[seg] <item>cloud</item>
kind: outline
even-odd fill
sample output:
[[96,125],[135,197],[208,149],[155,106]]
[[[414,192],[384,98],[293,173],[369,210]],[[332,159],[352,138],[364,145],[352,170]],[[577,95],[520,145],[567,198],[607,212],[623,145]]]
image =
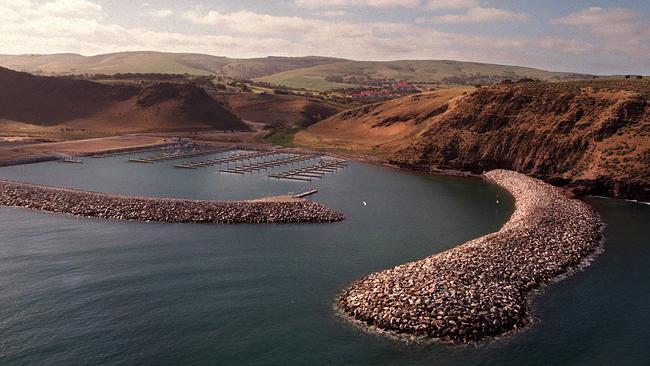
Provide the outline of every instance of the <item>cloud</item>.
[[538,45],[543,48],[553,50],[558,50],[562,52],[577,55],[584,55],[585,53],[593,51],[595,49],[595,45],[591,43],[572,39],[561,38],[559,37],[544,36],[538,40]]
[[[125,51],[150,50],[177,52],[192,52],[239,57],[322,55],[365,60],[418,59],[453,59],[483,62],[527,65],[545,68],[584,71],[599,71],[631,73],[642,68],[648,69],[648,54],[637,51],[624,58],[618,57],[618,52],[611,52],[600,43],[558,36],[551,37],[489,36],[441,31],[430,23],[418,24],[411,22],[362,21],[355,18],[341,17],[339,13],[331,13],[332,17],[323,17],[322,11],[344,11],[345,9],[317,9],[314,16],[306,17],[264,14],[246,10],[227,12],[203,8],[192,8],[184,12],[175,11],[183,25],[182,31],[173,32],[119,24],[96,3],[89,1],[51,0],[47,2],[23,0],[0,0],[0,54],[70,52],[89,54]],[[598,32],[608,45],[616,39],[608,33],[618,33],[620,47],[629,48],[620,38],[633,39],[638,48],[647,50],[648,45],[643,46],[643,35],[648,29],[640,27],[643,19],[628,12],[622,12],[608,24],[599,10],[592,10],[585,14],[574,14],[554,21],[568,27],[578,27],[590,34]],[[597,27],[598,21],[609,28],[622,22],[626,28],[621,35],[614,30],[606,32]],[[141,9],[138,4],[138,9],[144,12],[155,8]],[[600,57],[591,57],[596,51]]]
[[[631,22],[634,23],[639,22],[641,17],[640,14],[630,9],[622,8],[612,8],[591,7],[572,13],[564,17],[550,21],[554,24],[562,24],[574,26],[595,27],[602,25],[609,26],[613,24],[620,25]],[[602,31],[609,31],[610,29],[604,30]]]
[[331,8],[351,6],[381,7],[409,7],[413,8],[421,5],[421,0],[331,0],[327,1],[317,0],[295,0],[294,4],[299,7],[308,8]]
[[479,7],[479,0],[429,0],[424,3],[424,7],[428,9],[451,9],[472,8]]
[[419,22],[452,23],[474,23],[493,22],[516,21],[523,21],[529,19],[528,15],[521,12],[517,12],[505,9],[481,7],[474,7],[466,10],[466,12],[459,14],[449,14],[433,17],[429,19],[425,18],[418,18]]
[[135,50],[153,50],[187,52],[219,53],[224,54],[235,53],[239,55],[274,54],[279,49],[291,49],[291,41],[273,37],[217,35],[203,35],[149,30],[137,27],[130,28],[106,22],[107,17],[98,5],[70,6],[61,7],[61,1],[52,1],[42,4],[25,0],[3,0],[0,4],[0,14],[3,14],[3,20],[0,24],[0,53],[17,54],[40,52],[45,53],[70,52],[89,54]]
[[645,65],[650,65],[650,23],[644,20],[641,14],[630,9],[622,8],[612,8],[590,7],[553,20],[549,23],[574,27],[595,37],[601,42],[600,46],[601,50],[626,54],[645,58]]
[[321,16],[330,18],[343,17],[350,15],[348,12],[341,10],[326,10],[316,13],[316,14]]
[[327,1],[317,0],[294,0],[294,4],[299,7],[308,8],[330,8],[356,6],[359,7],[399,7],[414,8],[437,9],[459,9],[479,6],[479,0],[331,0]]
[[197,24],[219,26],[225,27],[231,30],[243,33],[265,34],[266,33],[294,33],[298,34],[315,30],[313,29],[321,28],[328,23],[314,19],[308,19],[295,16],[276,16],[257,13],[245,10],[229,13],[225,13],[213,10],[203,13],[198,10],[191,10],[186,12],[181,17]]
[[47,2],[39,8],[40,12],[53,15],[68,16],[82,16],[86,17],[99,15],[102,11],[101,5],[85,0],[57,0],[53,1]]
[[153,17],[160,18],[165,18],[170,16],[174,14],[174,12],[170,9],[159,9],[157,10],[152,10],[147,12],[147,14]]

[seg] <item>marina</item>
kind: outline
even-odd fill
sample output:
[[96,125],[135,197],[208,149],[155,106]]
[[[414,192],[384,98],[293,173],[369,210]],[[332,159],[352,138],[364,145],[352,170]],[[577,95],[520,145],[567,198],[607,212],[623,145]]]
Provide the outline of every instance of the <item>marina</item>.
[[317,154],[292,154],[287,157],[281,157],[274,159],[246,165],[239,167],[235,166],[234,168],[220,169],[219,172],[238,174],[252,173],[253,172],[262,170],[266,170],[278,167],[320,158],[323,155]]
[[254,159],[258,159],[278,155],[278,152],[274,151],[261,151],[259,152],[239,153],[231,156],[208,160],[186,163],[188,164],[182,164],[174,165],[174,167],[179,168],[193,169],[210,166],[249,161],[249,162]]
[[154,156],[135,158],[129,159],[129,162],[141,163],[145,163],[149,164],[157,162],[190,158],[204,155],[208,155],[232,150],[232,147],[216,147],[209,145],[211,146],[200,146],[196,147],[190,152],[177,152],[169,154],[154,155]]
[[269,177],[279,179],[290,179],[295,180],[310,181],[314,178],[321,179],[326,173],[333,173],[347,166],[347,161],[340,159],[336,159],[332,160],[319,162],[318,164],[273,174],[269,174]]

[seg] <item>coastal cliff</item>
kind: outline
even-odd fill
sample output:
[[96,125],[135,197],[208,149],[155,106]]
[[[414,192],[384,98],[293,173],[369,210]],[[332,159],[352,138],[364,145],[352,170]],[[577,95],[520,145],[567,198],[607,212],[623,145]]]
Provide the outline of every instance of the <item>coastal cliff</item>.
[[650,82],[642,80],[594,80],[554,83],[528,81],[461,90],[442,90],[400,98],[340,113],[313,126],[295,138],[299,144],[321,148],[330,146],[340,150],[374,156],[405,168],[428,171],[455,170],[479,173],[493,169],[510,169],[571,189],[577,194],[591,194],[650,201]]
[[529,297],[536,288],[579,266],[600,250],[602,243],[602,223],[597,213],[582,201],[565,197],[560,190],[541,181],[512,171],[494,170],[485,174],[486,179],[504,187],[515,199],[515,210],[511,217],[498,232],[475,239],[452,249],[421,260],[369,275],[357,281],[344,290],[337,299],[337,307],[348,317],[374,329],[388,332],[396,335],[458,343],[474,342],[522,328],[530,322]]

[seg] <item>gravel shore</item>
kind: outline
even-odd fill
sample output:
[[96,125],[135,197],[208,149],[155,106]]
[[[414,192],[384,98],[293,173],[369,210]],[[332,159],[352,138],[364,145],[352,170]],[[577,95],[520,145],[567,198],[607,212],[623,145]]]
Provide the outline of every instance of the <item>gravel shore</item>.
[[30,208],[44,211],[65,213],[78,216],[130,220],[178,223],[221,223],[225,224],[244,223],[320,223],[344,220],[343,214],[332,210],[317,202],[302,199],[241,201],[212,201],[124,196],[78,190],[57,188],[18,182],[0,180],[0,205]]
[[597,213],[582,201],[565,197],[557,188],[519,173],[505,170],[494,170],[485,174],[485,178],[503,187],[513,195],[516,201],[514,213],[499,231],[471,241],[447,251],[421,260],[369,275],[355,282],[337,297],[337,308],[349,318],[373,329],[411,338],[457,343],[473,342],[519,329],[529,323],[530,317],[527,300],[535,289],[581,264],[602,246],[602,223]]

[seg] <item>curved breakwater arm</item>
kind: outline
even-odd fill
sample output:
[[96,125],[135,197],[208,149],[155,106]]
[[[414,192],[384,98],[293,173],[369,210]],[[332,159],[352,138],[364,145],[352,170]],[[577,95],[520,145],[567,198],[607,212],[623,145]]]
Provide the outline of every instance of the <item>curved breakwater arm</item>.
[[372,329],[417,339],[429,339],[457,343],[471,342],[509,332],[525,326],[530,320],[527,301],[531,292],[543,284],[581,264],[602,246],[602,223],[597,213],[582,201],[565,197],[560,190],[539,180],[508,170],[494,170],[485,174],[485,178],[505,188],[515,199],[515,211],[499,231],[470,241],[448,251],[361,278],[342,292],[337,299],[337,308],[348,317]]

